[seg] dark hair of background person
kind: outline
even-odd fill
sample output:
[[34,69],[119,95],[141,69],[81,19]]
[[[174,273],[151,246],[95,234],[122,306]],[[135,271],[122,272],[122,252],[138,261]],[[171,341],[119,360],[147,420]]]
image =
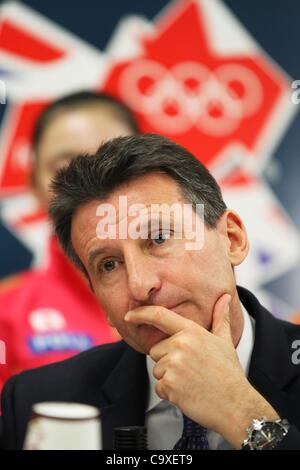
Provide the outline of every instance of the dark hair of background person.
[[36,122],[31,141],[32,148],[36,158],[38,154],[38,147],[44,132],[47,127],[57,115],[63,112],[69,111],[83,107],[90,106],[99,105],[105,109],[108,109],[112,115],[128,125],[129,129],[135,134],[139,132],[138,124],[129,108],[123,103],[116,98],[106,93],[87,90],[72,93],[64,96],[54,101],[46,108],[42,112]]
[[208,228],[214,228],[218,220],[226,209],[219,186],[213,177],[202,163],[184,148],[168,139],[154,134],[142,134],[111,139],[102,145],[95,154],[79,156],[72,160],[69,165],[59,170],[51,184],[53,195],[49,208],[49,214],[53,221],[57,236],[67,256],[88,276],[84,267],[72,246],[71,237],[71,228],[72,218],[75,212],[80,206],[93,200],[102,200],[108,197],[112,192],[123,184],[139,177],[152,173],[162,173],[167,175],[177,182],[185,198],[195,208],[197,204],[203,204],[205,212],[205,223]]

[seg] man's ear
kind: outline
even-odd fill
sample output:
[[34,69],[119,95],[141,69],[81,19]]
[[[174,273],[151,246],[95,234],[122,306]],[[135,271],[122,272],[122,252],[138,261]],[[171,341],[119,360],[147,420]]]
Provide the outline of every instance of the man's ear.
[[110,316],[106,313],[106,319],[109,325],[113,328],[115,328],[115,325],[113,321]]
[[38,185],[37,181],[37,177],[35,172],[36,171],[32,170],[32,174],[30,176],[30,182],[29,189],[31,194],[38,200],[40,200],[40,194]]
[[222,216],[218,223],[218,227],[224,237],[225,242],[227,247],[228,256],[232,266],[236,266],[242,263],[246,257],[248,253],[249,249],[249,242],[246,230],[244,225],[239,215],[235,212],[231,210],[226,210]]
[[30,181],[29,190],[31,194],[37,200],[41,207],[45,208],[44,203],[45,203],[42,194],[41,189],[39,185],[38,179],[36,171],[36,168],[33,168],[30,177]]

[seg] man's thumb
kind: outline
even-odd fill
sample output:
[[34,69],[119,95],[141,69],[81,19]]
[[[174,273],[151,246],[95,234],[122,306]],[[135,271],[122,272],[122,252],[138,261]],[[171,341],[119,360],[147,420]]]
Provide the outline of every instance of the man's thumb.
[[217,301],[214,307],[212,321],[212,327],[211,332],[217,336],[226,338],[231,339],[230,316],[230,308],[231,296],[228,294],[223,294]]

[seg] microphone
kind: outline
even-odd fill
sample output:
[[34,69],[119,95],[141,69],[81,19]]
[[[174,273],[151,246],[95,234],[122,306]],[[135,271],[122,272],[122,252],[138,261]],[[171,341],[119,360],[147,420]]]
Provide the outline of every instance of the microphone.
[[114,428],[114,450],[147,450],[148,446],[147,439],[147,431],[146,427],[142,426],[130,426],[126,427],[122,427]]

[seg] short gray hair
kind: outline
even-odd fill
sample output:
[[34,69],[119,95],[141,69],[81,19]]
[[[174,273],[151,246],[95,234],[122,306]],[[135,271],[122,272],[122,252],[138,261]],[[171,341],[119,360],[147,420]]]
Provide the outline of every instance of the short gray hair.
[[74,249],[71,240],[71,227],[73,215],[80,206],[93,200],[102,200],[108,197],[116,188],[129,181],[150,173],[162,173],[167,175],[177,182],[187,200],[196,208],[196,204],[204,204],[205,210],[205,223],[208,228],[215,228],[217,222],[226,209],[219,186],[214,178],[203,164],[184,148],[168,139],[154,134],[144,134],[115,138],[103,144],[94,155],[79,156],[70,161],[69,165],[60,169],[52,183],[51,188],[54,195],[49,208],[49,213],[54,223],[56,233],[66,255],[87,275],[86,270]]

